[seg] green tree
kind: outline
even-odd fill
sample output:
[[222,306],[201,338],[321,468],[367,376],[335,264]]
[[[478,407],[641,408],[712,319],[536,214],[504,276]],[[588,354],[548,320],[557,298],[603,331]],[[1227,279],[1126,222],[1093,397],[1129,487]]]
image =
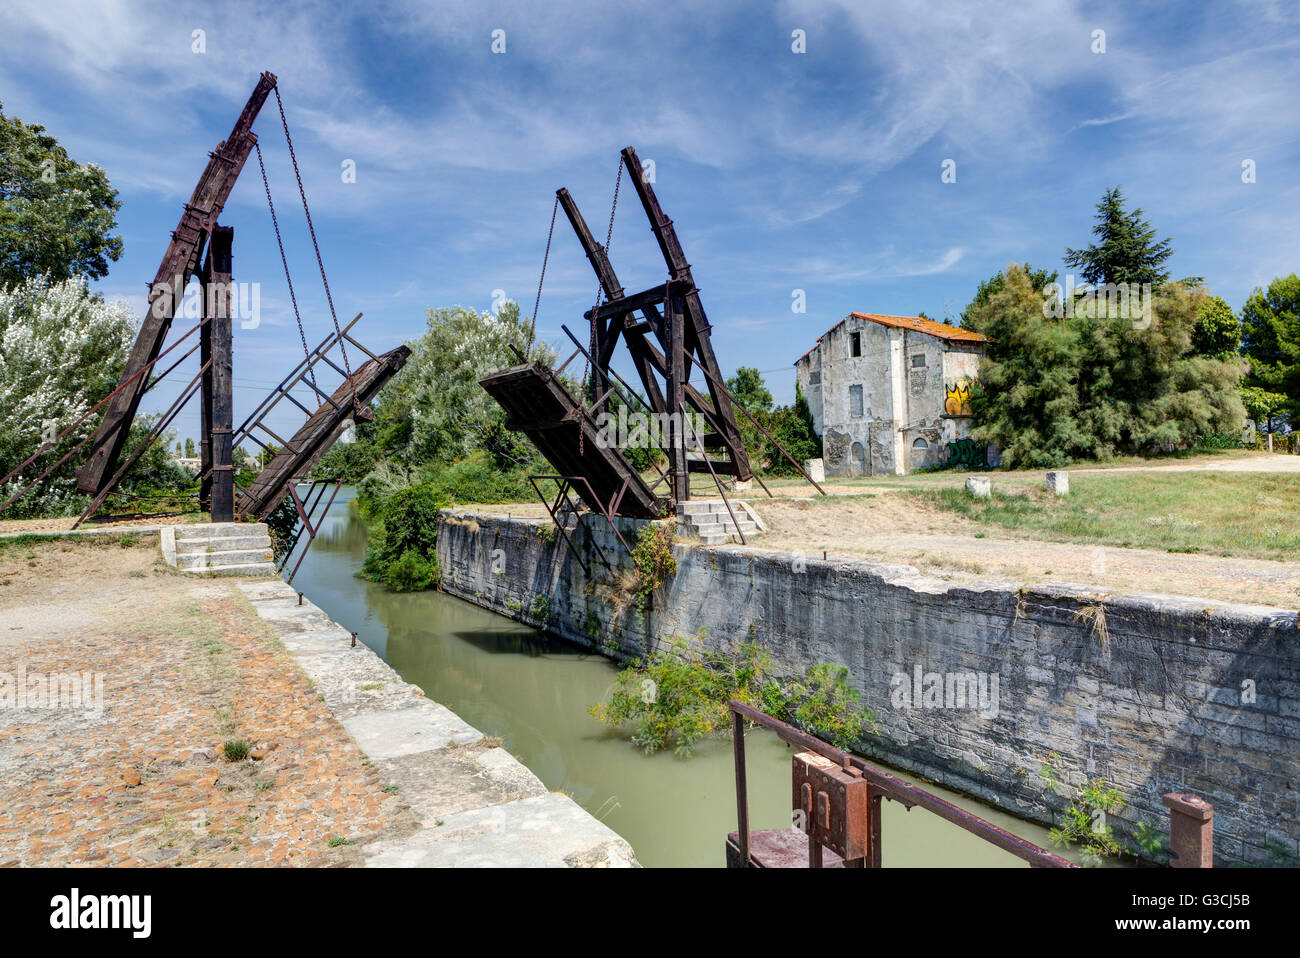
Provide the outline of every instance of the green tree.
[[1241,341],[1241,324],[1229,305],[1220,297],[1209,297],[1198,308],[1193,336],[1193,345],[1198,354],[1219,357],[1225,357],[1238,353]]
[[505,428],[505,413],[478,383],[483,376],[518,362],[509,346],[514,345],[545,365],[554,365],[555,352],[544,343],[533,343],[515,302],[506,302],[496,315],[458,306],[428,310],[426,331],[412,346],[412,355],[403,369],[384,390],[378,407],[375,428],[381,448],[415,466],[434,461],[450,462],[480,450],[488,450],[503,467],[522,465],[537,457],[532,445],[524,437]]
[[93,165],[79,166],[43,127],[5,116],[0,110],[0,287],[15,285],[42,275],[57,283],[79,274],[97,279],[106,276],[109,263],[121,257],[122,239],[113,234],[120,203],[103,170]]
[[1174,252],[1169,237],[1156,241],[1156,230],[1144,219],[1142,208],[1127,211],[1121,186],[1106,190],[1097,206],[1096,224],[1092,230],[1098,241],[1083,249],[1067,248],[1064,263],[1079,270],[1082,278],[1093,285],[1150,283],[1154,292],[1169,279],[1169,273],[1161,267]]
[[1242,350],[1249,359],[1251,368],[1246,385],[1286,395],[1286,407],[1293,416],[1300,416],[1300,277],[1293,273],[1288,276],[1275,278],[1266,289],[1257,288],[1242,307]]
[[186,437],[184,441],[184,454],[186,458],[194,458],[196,454],[194,440],[190,437]]
[[1255,387],[1243,387],[1240,392],[1248,415],[1258,423],[1264,422],[1266,432],[1273,432],[1273,420],[1279,411],[1283,409],[1287,402],[1287,397],[1283,394],[1269,391]]
[[[974,297],[961,314],[961,326],[979,332],[971,323],[975,318],[974,309],[987,303],[991,297],[1002,289],[1006,281],[1007,274],[1004,270],[979,283]],[[1049,285],[1057,282],[1058,272],[1054,270],[1038,269],[1033,267],[1028,263],[1020,264],[1020,269],[1028,275],[1033,288],[1042,291]]]
[[752,413],[759,411],[770,411],[773,404],[773,398],[758,369],[744,366],[738,368],[736,375],[727,379],[725,384],[732,397]]
[[976,439],[1001,444],[1005,464],[1020,467],[1052,467],[1077,459],[1105,459],[1118,454],[1150,454],[1190,445],[1198,435],[1235,430],[1245,415],[1237,389],[1245,365],[1237,357],[1219,358],[1197,354],[1192,343],[1197,316],[1209,297],[1203,290],[1170,283],[1155,303],[1150,325],[1135,325],[1131,318],[1105,315],[1045,318],[1042,296],[1022,266],[1009,268],[1004,285],[985,302],[972,308],[972,320],[991,339],[971,401]]

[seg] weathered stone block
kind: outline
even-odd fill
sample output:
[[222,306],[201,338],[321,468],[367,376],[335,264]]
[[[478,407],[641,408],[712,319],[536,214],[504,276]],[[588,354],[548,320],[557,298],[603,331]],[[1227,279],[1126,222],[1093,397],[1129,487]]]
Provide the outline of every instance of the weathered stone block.
[[805,461],[803,465],[805,470],[814,482],[823,482],[825,478],[824,462],[822,458],[814,458]]
[[966,492],[972,496],[978,498],[987,498],[991,497],[991,480],[987,477],[974,476],[966,478],[965,483]]
[[1069,485],[1068,472],[1062,471],[1048,471],[1046,474],[1046,485],[1047,491],[1058,496],[1064,496],[1068,494],[1069,490]]

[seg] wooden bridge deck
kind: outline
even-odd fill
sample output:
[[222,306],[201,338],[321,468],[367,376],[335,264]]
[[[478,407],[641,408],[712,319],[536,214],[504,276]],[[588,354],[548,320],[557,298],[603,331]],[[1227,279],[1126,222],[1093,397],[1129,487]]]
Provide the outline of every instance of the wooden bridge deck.
[[656,495],[618,449],[598,441],[599,428],[589,410],[580,410],[577,401],[550,369],[536,363],[508,368],[483,378],[480,383],[507,412],[509,428],[523,432],[532,441],[561,476],[571,479],[582,476],[590,488],[580,481],[571,483],[589,509],[602,514],[611,509],[614,514],[643,519],[662,518],[667,510],[667,502]]
[[352,383],[356,386],[357,399],[361,407],[361,418],[368,420],[372,415],[368,406],[383,386],[403,367],[410,355],[409,347],[401,346],[369,360],[345,380],[294,435],[239,498],[236,507],[237,515],[264,519],[289,493],[290,485],[302,479],[339,438],[356,416],[352,399]]

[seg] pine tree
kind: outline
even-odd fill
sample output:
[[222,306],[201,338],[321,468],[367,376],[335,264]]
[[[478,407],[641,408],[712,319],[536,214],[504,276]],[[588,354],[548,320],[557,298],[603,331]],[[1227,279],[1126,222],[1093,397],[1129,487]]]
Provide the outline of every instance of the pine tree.
[[1085,281],[1094,285],[1150,283],[1154,292],[1169,279],[1169,272],[1161,268],[1173,253],[1170,237],[1155,242],[1156,231],[1143,217],[1142,208],[1127,212],[1121,186],[1106,190],[1097,206],[1097,223],[1092,230],[1098,241],[1084,249],[1067,248],[1064,263],[1078,270]]

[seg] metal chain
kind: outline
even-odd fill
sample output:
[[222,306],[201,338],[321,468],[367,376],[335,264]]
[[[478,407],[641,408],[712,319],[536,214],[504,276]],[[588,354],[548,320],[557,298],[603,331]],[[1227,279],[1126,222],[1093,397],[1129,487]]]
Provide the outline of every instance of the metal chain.
[[274,229],[285,274],[292,306],[301,340],[307,365],[308,375],[319,396],[320,392],[310,360],[310,351],[308,347],[283,244],[277,216],[269,187],[269,182],[265,169],[262,155],[259,144],[255,144],[255,148]]
[[355,384],[352,375],[345,345],[333,302],[306,196],[279,90],[278,84],[274,89],[291,160],[301,197],[308,227],[318,263],[327,300],[343,359],[348,383],[351,387],[354,409],[357,419],[361,419],[361,412]]
[[[599,317],[595,314],[602,302],[604,293],[603,284],[599,282],[590,327],[589,348],[585,363],[580,396],[580,416],[585,420],[588,376],[596,348],[596,325]],[[620,190],[623,171],[622,155],[620,155],[614,193],[608,225],[606,242],[603,248],[607,260],[612,238],[612,233]],[[585,449],[585,430],[579,429],[579,455],[583,456]]]
[[531,354],[535,333],[536,323],[540,302],[555,225],[559,202],[559,196],[557,192],[554,204],[546,246],[533,313],[530,319],[528,339],[525,358]]

